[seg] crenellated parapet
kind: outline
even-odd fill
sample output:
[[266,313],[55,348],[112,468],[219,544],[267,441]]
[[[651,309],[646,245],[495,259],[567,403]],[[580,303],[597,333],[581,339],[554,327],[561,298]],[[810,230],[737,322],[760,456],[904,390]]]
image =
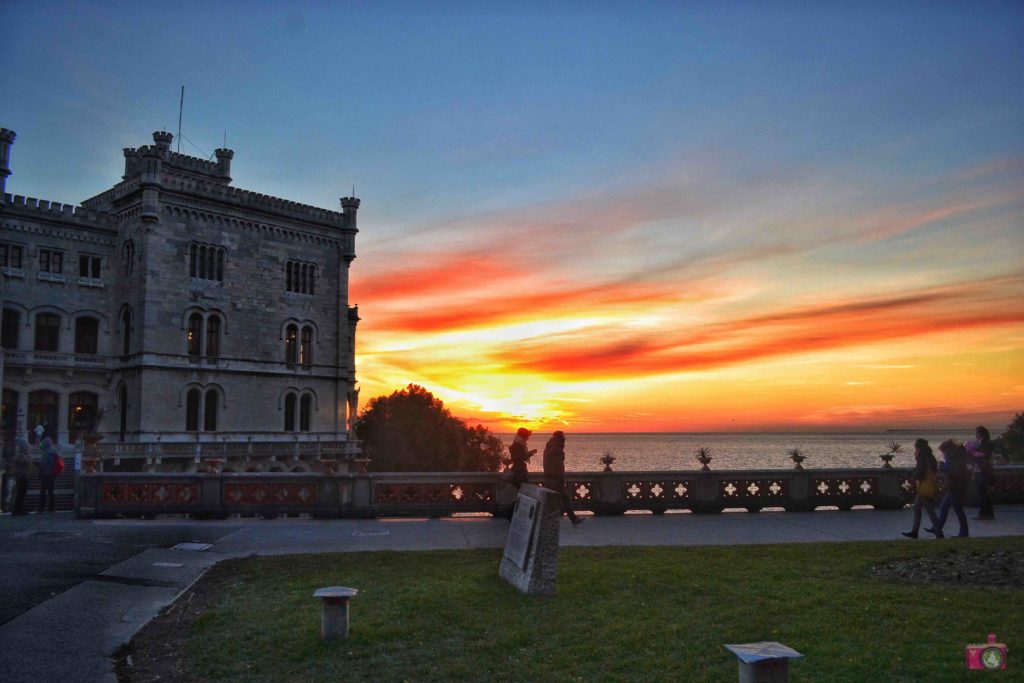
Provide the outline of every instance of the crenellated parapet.
[[116,228],[116,220],[114,216],[107,212],[69,204],[4,193],[3,198],[8,214],[14,214],[21,213],[30,214],[34,217],[43,217],[97,227]]

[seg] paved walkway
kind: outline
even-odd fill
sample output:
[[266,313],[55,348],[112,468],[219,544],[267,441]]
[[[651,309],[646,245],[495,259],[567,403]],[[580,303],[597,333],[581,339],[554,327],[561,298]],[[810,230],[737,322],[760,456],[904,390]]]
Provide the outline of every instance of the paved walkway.
[[[110,659],[114,652],[220,559],[242,556],[386,550],[407,551],[503,547],[509,522],[485,517],[372,520],[235,520],[215,522],[184,520],[132,520],[78,521],[67,517],[41,516],[15,520],[0,517],[0,537],[61,533],[85,535],[100,543],[112,537],[151,532],[168,539],[201,538],[212,545],[203,551],[153,547],[126,559],[118,558],[113,565],[0,625],[0,677],[7,683],[49,681],[94,683],[115,681]],[[588,518],[584,525],[574,528],[563,519],[562,546],[681,546],[895,540],[910,526],[911,511],[854,510],[849,512],[680,514]],[[1024,506],[1001,506],[995,522],[972,521],[972,536],[1024,536]],[[904,542],[935,543],[928,534],[928,539]],[[953,547],[956,539],[941,541]],[[954,519],[947,530],[956,531]]]

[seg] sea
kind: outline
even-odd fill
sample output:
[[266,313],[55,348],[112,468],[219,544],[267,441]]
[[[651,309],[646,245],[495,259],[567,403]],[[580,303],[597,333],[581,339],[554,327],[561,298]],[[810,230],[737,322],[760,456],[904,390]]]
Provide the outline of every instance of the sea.
[[[914,463],[914,443],[917,438],[927,439],[938,457],[938,445],[949,437],[961,442],[973,438],[973,430],[855,432],[729,433],[582,433],[566,432],[566,470],[571,471],[594,471],[604,469],[599,459],[609,450],[615,458],[612,468],[617,471],[693,470],[702,468],[695,455],[701,447],[710,449],[712,470],[767,469],[791,469],[794,465],[787,451],[798,448],[806,457],[804,468],[876,468],[882,465],[881,454],[889,452],[892,443],[900,446],[892,462],[894,466],[912,467]],[[542,471],[542,452],[551,433],[536,432],[530,437],[529,447],[538,451],[529,464],[530,471]],[[514,434],[495,434],[508,446]]]

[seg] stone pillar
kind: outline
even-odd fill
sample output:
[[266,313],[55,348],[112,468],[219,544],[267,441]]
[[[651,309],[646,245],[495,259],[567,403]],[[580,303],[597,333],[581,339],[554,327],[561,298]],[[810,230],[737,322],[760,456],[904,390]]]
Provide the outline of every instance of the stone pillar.
[[21,439],[27,439],[28,430],[27,425],[28,401],[28,396],[29,392],[27,388],[18,392],[18,401],[16,423],[16,438]]
[[70,434],[68,428],[69,394],[65,391],[61,391],[58,396],[58,412],[57,419],[58,423],[54,429],[55,439],[56,443],[70,443]]

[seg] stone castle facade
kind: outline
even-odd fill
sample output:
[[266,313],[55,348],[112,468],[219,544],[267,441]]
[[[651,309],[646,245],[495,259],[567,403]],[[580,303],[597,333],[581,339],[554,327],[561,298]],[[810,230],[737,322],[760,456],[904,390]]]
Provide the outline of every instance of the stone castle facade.
[[154,132],[152,145],[124,149],[125,173],[114,187],[75,206],[5,193],[15,133],[0,128],[0,269],[2,273],[3,425],[6,443],[33,432],[38,424],[61,443],[74,442],[81,433],[103,432],[105,452],[140,459],[152,469],[166,456],[216,455],[242,460],[233,469],[258,460],[258,453],[286,453],[301,470],[325,449],[343,452],[356,404],[355,335],[359,312],[348,301],[349,266],[354,258],[359,198],[345,197],[340,213],[232,187],[232,150],[216,149],[214,162],[173,152],[171,133]]

